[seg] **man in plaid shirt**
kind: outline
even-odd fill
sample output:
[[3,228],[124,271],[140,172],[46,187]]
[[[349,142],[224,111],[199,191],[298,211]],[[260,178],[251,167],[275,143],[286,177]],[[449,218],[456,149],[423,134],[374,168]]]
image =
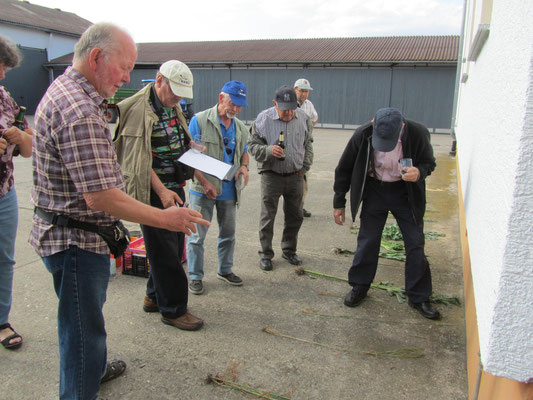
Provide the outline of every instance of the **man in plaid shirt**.
[[[130,71],[134,68],[137,55],[136,45],[130,35],[111,23],[94,24],[84,33],[75,47],[73,65],[51,84],[36,110],[33,156],[34,182],[32,190],[32,203],[47,214],[64,215],[74,220],[105,226],[112,225],[118,218],[189,234],[196,231],[194,223],[209,225],[198,212],[185,208],[172,207],[162,210],[138,202],[124,193],[123,177],[114,150],[110,131],[104,116],[107,101],[122,84],[129,82]],[[58,328],[60,359],[60,399],[96,399],[102,382],[115,378],[125,370],[126,364],[118,359],[107,363],[106,334],[102,310],[109,278],[109,248],[98,234],[78,229],[51,224],[35,214],[29,241],[53,276],[54,288],[59,299],[58,312]]]

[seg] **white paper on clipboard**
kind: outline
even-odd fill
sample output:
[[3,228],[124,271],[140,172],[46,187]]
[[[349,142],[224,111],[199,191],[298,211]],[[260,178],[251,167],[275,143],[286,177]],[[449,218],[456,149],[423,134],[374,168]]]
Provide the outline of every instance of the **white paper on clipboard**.
[[221,180],[231,181],[237,171],[239,166],[235,166],[221,161],[212,157],[199,152],[193,149],[190,149],[181,156],[178,160],[183,163],[193,168],[214,176]]

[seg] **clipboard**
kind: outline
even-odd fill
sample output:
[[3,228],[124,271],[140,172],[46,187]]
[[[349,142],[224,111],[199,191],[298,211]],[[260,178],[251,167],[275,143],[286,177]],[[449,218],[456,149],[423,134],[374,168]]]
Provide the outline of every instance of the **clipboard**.
[[220,180],[227,181],[231,181],[234,177],[240,167],[238,164],[229,164],[202,153],[195,149],[190,149],[181,156],[178,161],[200,171],[214,176]]

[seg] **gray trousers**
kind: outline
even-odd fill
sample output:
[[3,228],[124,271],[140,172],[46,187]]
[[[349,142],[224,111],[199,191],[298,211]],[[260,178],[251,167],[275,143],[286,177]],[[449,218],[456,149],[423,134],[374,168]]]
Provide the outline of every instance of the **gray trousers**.
[[262,258],[272,259],[274,255],[272,244],[275,217],[278,209],[279,198],[283,195],[284,226],[281,244],[282,251],[287,254],[294,254],[297,248],[298,234],[303,221],[303,209],[302,204],[304,188],[304,178],[295,174],[283,176],[267,171],[261,174],[261,209],[259,231],[259,237],[262,250],[259,252]]

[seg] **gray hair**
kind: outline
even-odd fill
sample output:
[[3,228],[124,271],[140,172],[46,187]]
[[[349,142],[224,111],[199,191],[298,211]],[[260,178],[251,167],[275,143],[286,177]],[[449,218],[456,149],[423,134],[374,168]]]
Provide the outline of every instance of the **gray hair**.
[[162,82],[166,84],[168,86],[170,86],[170,81],[169,79],[159,72],[157,72],[156,77],[157,80],[157,77],[161,76],[162,80]]
[[122,32],[126,33],[123,29],[111,23],[99,23],[93,25],[86,30],[76,44],[74,50],[74,61],[82,61],[86,59],[94,48],[99,48],[105,51],[110,50],[112,51],[116,49],[118,45],[117,38],[117,33]]
[[6,67],[10,68],[14,68],[18,66],[22,60],[22,56],[19,49],[16,44],[11,41],[7,38],[3,36],[0,36],[0,63]]

